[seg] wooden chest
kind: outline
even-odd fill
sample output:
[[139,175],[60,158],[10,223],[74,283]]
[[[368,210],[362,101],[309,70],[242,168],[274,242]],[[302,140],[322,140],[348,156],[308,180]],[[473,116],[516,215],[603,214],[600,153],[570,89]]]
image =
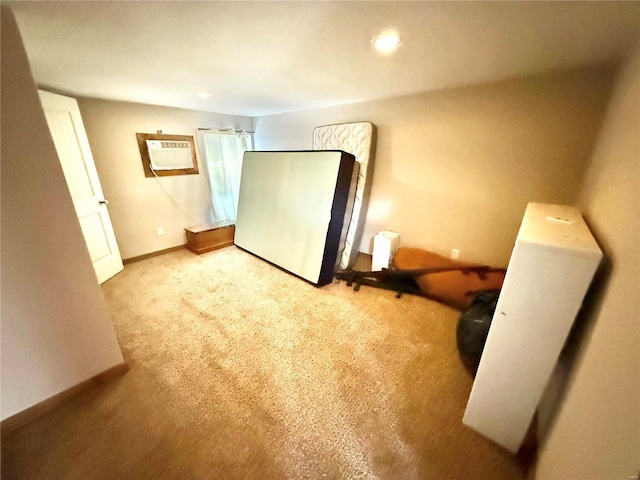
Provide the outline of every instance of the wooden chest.
[[233,245],[234,241],[235,225],[230,225],[221,227],[209,224],[205,224],[185,229],[187,241],[187,248],[196,254],[200,254],[231,245]]

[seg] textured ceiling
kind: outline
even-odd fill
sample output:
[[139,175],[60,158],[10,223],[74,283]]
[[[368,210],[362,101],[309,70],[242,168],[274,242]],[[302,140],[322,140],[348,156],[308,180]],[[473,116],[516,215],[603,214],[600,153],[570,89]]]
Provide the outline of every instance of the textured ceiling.
[[[60,93],[253,116],[328,106],[452,87],[577,66],[616,60],[638,41],[640,26],[640,2],[215,2],[146,2],[126,1],[71,2],[11,1],[2,3],[14,10],[37,84]],[[370,38],[388,29],[398,30],[403,42],[396,54],[383,56],[371,49]],[[199,98],[201,92],[211,93],[211,98]]]

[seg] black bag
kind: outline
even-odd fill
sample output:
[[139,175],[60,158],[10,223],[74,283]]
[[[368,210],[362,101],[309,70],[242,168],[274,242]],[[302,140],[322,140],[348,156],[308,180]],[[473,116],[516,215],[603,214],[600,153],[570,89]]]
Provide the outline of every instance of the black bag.
[[499,295],[499,291],[495,290],[487,290],[479,293],[474,299],[469,309],[462,313],[457,324],[457,345],[462,359],[466,366],[474,375],[477,370],[496,306]]

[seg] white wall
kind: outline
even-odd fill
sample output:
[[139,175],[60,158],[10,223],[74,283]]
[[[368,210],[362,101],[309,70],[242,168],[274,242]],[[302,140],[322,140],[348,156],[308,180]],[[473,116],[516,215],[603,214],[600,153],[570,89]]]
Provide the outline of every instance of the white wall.
[[40,103],[13,15],[7,7],[1,6],[1,108],[2,112],[1,151],[1,228],[2,232],[1,247],[2,268],[1,287],[1,370],[2,420],[119,364],[123,361],[102,293],[98,284]]
[[255,141],[257,150],[311,149],[313,127],[326,124],[357,121],[370,121],[378,127],[378,139],[370,206],[360,251],[369,251],[372,237],[380,230],[399,231],[401,245],[420,247],[448,255],[452,247],[461,250],[461,259],[480,261],[497,266],[506,266],[525,207],[529,201],[573,204],[605,109],[614,72],[612,68],[586,68],[554,74],[523,78],[477,86],[299,112],[255,118]]
[[[126,259],[185,244],[184,228],[211,222],[211,208],[207,183],[202,164],[203,159],[198,151],[199,174],[165,177],[158,179],[145,177],[135,133],[155,133],[160,130],[167,134],[196,135],[197,128],[219,127],[252,130],[252,118],[132,103],[83,98],[78,98],[79,105],[105,196],[110,201],[109,210],[121,254]],[[176,200],[180,208],[175,205],[162,189],[158,182],[162,184]],[[163,227],[165,236],[157,236],[155,227]]]
[[536,478],[546,480],[575,478],[583,480],[626,479],[640,472],[640,44],[627,63],[617,82],[612,101],[580,194],[578,204],[604,251],[608,266],[602,279],[595,290],[596,300],[592,301],[586,317],[581,319],[580,334],[573,337],[560,366],[567,370],[568,382],[540,452]]

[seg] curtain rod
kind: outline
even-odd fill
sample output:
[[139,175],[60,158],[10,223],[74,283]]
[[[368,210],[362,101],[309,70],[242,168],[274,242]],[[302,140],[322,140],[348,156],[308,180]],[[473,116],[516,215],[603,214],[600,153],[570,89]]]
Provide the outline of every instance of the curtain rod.
[[199,128],[196,130],[201,131],[210,131],[225,132],[244,133],[251,134],[255,133],[254,131],[246,130],[235,129],[229,128],[225,129],[213,128]]

